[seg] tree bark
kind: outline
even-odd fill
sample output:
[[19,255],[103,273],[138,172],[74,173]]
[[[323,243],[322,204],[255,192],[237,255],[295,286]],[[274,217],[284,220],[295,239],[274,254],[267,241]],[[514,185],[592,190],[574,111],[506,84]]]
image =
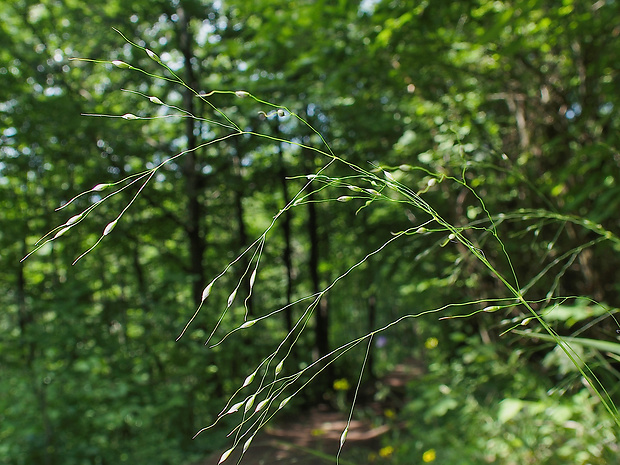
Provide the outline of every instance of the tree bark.
[[[286,284],[285,305],[289,305],[292,301],[293,285],[293,271],[291,237],[291,231],[292,213],[289,208],[283,213],[281,225],[284,242],[284,248],[282,254],[282,259],[284,263],[286,272]],[[283,199],[283,205],[288,205],[291,200],[287,180],[287,172],[281,142],[278,146],[278,173]],[[288,306],[284,313],[286,328],[289,333],[293,328],[293,308]],[[275,128],[276,137],[280,137],[279,127]]]
[[[320,241],[318,231],[318,220],[315,199],[315,194],[311,192],[308,197],[307,207],[308,211],[308,224],[307,222],[310,251],[309,249],[309,272],[311,279],[313,293],[320,292],[319,260],[320,258]],[[315,349],[319,358],[329,353],[328,320],[328,302],[324,296],[320,301],[315,309]],[[313,161],[310,165],[314,170],[314,158],[312,153],[306,153],[308,159]]]
[[[233,171],[233,179],[236,179],[234,189],[234,200],[238,233],[239,243],[239,247],[242,251],[248,246],[248,236],[244,216],[243,198],[244,194],[243,183],[243,177],[240,153],[242,149],[240,148],[239,139],[234,139],[233,146],[234,152],[232,157]],[[254,315],[251,288],[244,286],[247,290],[244,301],[246,306],[248,315]],[[241,262],[243,273],[252,265],[245,254]],[[249,280],[246,275],[246,285],[249,286]]]
[[[185,187],[187,200],[186,199],[187,221],[186,228],[188,241],[192,292],[192,296],[195,304],[200,305],[205,274],[203,261],[205,251],[204,230],[202,220],[204,216],[203,206],[200,201],[200,195],[202,187],[202,176],[198,165],[196,149],[197,145],[196,129],[199,122],[191,118],[185,118],[186,125],[185,130],[187,141],[187,153],[185,157],[184,173],[186,181]],[[177,10],[178,20],[179,47],[184,57],[185,80],[191,89],[198,88],[196,78],[191,61],[193,55],[192,48],[193,38],[189,26],[190,19],[183,8],[179,6]],[[194,94],[188,89],[184,89],[183,95],[184,109],[193,115],[195,111],[195,101]]]
[[[197,158],[197,136],[200,132],[200,122],[190,118],[186,118],[185,130],[187,141],[187,152],[185,156],[185,164],[183,168],[186,182],[185,188],[186,196],[187,223],[186,228],[188,242],[191,279],[191,290],[194,303],[197,307],[201,302],[205,276],[204,264],[205,242],[205,235],[203,223],[204,211],[200,198],[201,191],[204,187],[202,173]],[[190,28],[190,18],[181,3],[176,12],[178,16],[178,28],[179,48],[184,58],[185,83],[192,89],[198,89],[197,79],[192,66],[193,51],[192,46],[194,41]],[[194,401],[196,397],[193,386],[187,394],[187,402],[181,413],[185,420],[181,422],[184,437],[190,438],[195,426]],[[185,88],[183,92],[184,109],[195,116],[195,94],[189,89]]]

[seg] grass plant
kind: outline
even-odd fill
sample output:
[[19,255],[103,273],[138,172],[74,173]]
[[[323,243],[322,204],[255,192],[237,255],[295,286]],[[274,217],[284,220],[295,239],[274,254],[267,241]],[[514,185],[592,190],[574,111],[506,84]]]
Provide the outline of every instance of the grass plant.
[[[201,302],[178,335],[177,340],[186,335],[201,312],[209,303],[209,297],[221,278],[234,269],[240,277],[228,295],[225,306],[205,343],[212,348],[229,342],[240,333],[295,306],[303,308],[292,329],[270,353],[260,355],[257,363],[211,424],[197,432],[196,436],[218,425],[225,416],[238,415],[237,426],[229,432],[233,443],[220,457],[221,464],[239,447],[244,455],[262,427],[331,364],[358,347],[365,354],[354,391],[348,419],[351,421],[371,345],[376,336],[404,321],[435,315],[446,321],[480,315],[492,319],[509,309],[521,309],[522,317],[514,320],[504,332],[551,342],[569,359],[587,385],[591,394],[603,407],[615,427],[620,427],[620,414],[609,391],[583,358],[582,346],[620,355],[620,343],[576,337],[561,337],[545,317],[576,296],[561,296],[556,293],[559,280],[578,254],[605,241],[620,245],[620,237],[587,219],[545,210],[518,209],[512,212],[490,212],[481,195],[467,182],[467,165],[464,161],[460,176],[451,176],[418,166],[407,166],[408,172],[419,173],[425,184],[414,187],[398,180],[394,173],[400,168],[377,166],[360,167],[338,156],[319,132],[285,106],[268,102],[244,90],[214,90],[205,94],[193,89],[155,54],[123,36],[129,44],[144,51],[164,72],[157,74],[121,61],[84,60],[99,64],[111,64],[127,72],[143,73],[146,78],[167,81],[190,91],[210,109],[209,117],[193,115],[182,108],[162,101],[159,97],[129,90],[165,111],[161,114],[144,116],[127,113],[122,115],[88,114],[87,117],[120,118],[129,121],[145,121],[162,118],[190,118],[202,121],[219,128],[221,135],[169,157],[157,165],[116,182],[99,184],[81,193],[60,207],[64,212],[86,195],[95,201],[43,236],[26,258],[48,243],[56,241],[84,222],[102,204],[112,197],[131,193],[117,216],[109,221],[94,244],[75,258],[74,264],[104,241],[160,170],[190,152],[231,139],[251,136],[312,151],[324,158],[323,167],[302,179],[302,188],[275,214],[271,225],[203,288]],[[482,296],[478,299],[446,304],[402,316],[344,344],[301,369],[287,365],[292,349],[308,326],[321,299],[370,259],[401,240],[415,240],[418,237],[435,237],[439,248],[458,243],[467,254],[485,267],[489,275],[503,284],[506,294],[500,298]],[[246,295],[251,295],[257,282],[265,247],[274,228],[285,212],[316,200],[318,193],[322,202],[359,204],[358,213],[380,202],[390,202],[412,210],[420,220],[410,228],[393,233],[392,237],[339,275],[320,291],[259,316],[248,314],[247,297],[243,303],[245,316],[242,320],[228,323],[222,334],[222,322],[234,316],[231,310],[238,305],[240,287],[247,286]],[[570,223],[593,234],[595,238],[559,255],[527,282],[520,282],[498,226],[509,221],[530,221],[562,224]],[[309,131],[321,144],[318,148],[300,139],[286,139],[274,135],[247,131],[213,102],[215,96],[231,99],[248,99],[254,102],[257,116],[270,119],[287,118],[294,120],[300,130]],[[427,190],[440,183],[456,184],[473,195],[484,214],[483,218],[460,225],[451,224],[426,197]],[[471,237],[475,233],[491,239],[484,247],[497,247],[508,270],[506,274]],[[528,292],[541,278],[553,272],[557,273],[545,299],[528,298]],[[593,301],[601,308],[601,316],[613,318],[619,328],[614,311]],[[336,165],[351,171],[347,176],[329,174]],[[509,415],[517,415],[505,404],[503,418],[507,423]],[[347,435],[346,427],[341,436],[338,461]],[[466,313],[458,314],[459,307],[467,309]]]

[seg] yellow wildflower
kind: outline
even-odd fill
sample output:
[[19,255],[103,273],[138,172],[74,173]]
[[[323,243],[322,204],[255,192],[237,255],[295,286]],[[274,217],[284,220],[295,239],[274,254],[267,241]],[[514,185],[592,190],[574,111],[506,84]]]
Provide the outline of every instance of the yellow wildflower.
[[394,448],[391,446],[387,446],[382,448],[379,450],[379,455],[382,457],[386,458],[391,456],[394,452]]
[[347,379],[342,378],[342,379],[335,380],[333,384],[333,389],[337,391],[344,391],[349,390],[351,386],[350,385]]
[[436,453],[434,449],[430,449],[426,451],[425,451],[422,458],[423,462],[428,463],[434,461],[436,458]]
[[434,337],[429,337],[425,342],[425,347],[428,349],[433,349],[437,347],[438,343],[438,339]]

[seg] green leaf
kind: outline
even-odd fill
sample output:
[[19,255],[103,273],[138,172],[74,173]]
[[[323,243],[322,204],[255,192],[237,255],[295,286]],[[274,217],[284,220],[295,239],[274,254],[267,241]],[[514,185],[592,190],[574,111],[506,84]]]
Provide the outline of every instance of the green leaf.
[[[560,337],[560,340],[568,345],[573,344],[579,345],[596,349],[600,351],[609,352],[620,355],[620,343],[586,338],[572,337]],[[528,331],[514,330],[513,332],[526,337],[540,339],[552,342],[557,342],[555,338],[549,334],[529,332]]]
[[508,398],[501,401],[499,405],[498,418],[501,424],[508,422],[513,418],[522,410],[524,403],[521,399],[517,399]]

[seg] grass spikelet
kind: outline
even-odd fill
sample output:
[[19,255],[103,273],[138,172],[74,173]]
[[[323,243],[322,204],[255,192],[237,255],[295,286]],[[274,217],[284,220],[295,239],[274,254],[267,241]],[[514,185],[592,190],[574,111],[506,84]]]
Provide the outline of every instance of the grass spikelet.
[[73,225],[74,224],[81,219],[84,215],[84,213],[81,213],[70,218],[65,224],[67,226]]
[[63,228],[56,233],[53,237],[52,240],[54,240],[60,237],[70,230],[71,228],[71,226]]
[[255,412],[258,412],[263,409],[263,407],[269,403],[269,398],[258,403],[255,409]]
[[105,228],[103,232],[103,236],[106,236],[112,232],[118,222],[118,219],[116,219],[108,224]]
[[247,399],[244,409],[245,413],[247,413],[252,407],[254,403],[256,396],[256,394],[254,394]]
[[158,63],[160,63],[161,65],[162,62],[158,55],[154,53],[154,52],[147,48],[145,48],[145,51],[149,57]]
[[239,288],[235,288],[228,298],[227,302],[227,306],[228,308],[231,307],[232,303],[233,303],[237,293],[238,289]]
[[275,369],[275,374],[277,375],[281,372],[283,368],[284,360],[283,360],[279,362]]
[[247,377],[246,378],[242,386],[242,389],[250,384],[251,384],[254,379],[257,372],[257,370]]
[[279,410],[283,408],[288,404],[292,397],[293,396],[290,396],[281,401],[278,407],[278,411]]
[[215,281],[213,281],[207,285],[204,289],[202,293],[201,300],[203,302],[208,298],[210,294]]
[[109,187],[113,185],[114,184],[108,183],[102,183],[95,185],[91,190],[91,191],[98,192],[108,188]]
[[238,411],[244,403],[244,401],[240,401],[242,402],[239,402],[230,407],[231,408],[227,411],[226,411],[225,415],[234,413]]
[[346,427],[342,433],[340,439],[340,447],[342,447],[346,441],[346,440],[348,433],[348,427]]
[[244,444],[243,449],[243,453],[245,453],[247,451],[251,444],[254,438],[254,435],[252,435]]
[[251,275],[249,282],[249,288],[252,289],[254,285],[257,273],[257,269],[255,268]]
[[115,66],[119,68],[124,69],[130,68],[130,65],[123,61],[119,60],[113,60],[112,63]]
[[221,456],[218,462],[218,465],[224,462],[231,454],[234,450],[234,447],[233,447],[224,452]]

